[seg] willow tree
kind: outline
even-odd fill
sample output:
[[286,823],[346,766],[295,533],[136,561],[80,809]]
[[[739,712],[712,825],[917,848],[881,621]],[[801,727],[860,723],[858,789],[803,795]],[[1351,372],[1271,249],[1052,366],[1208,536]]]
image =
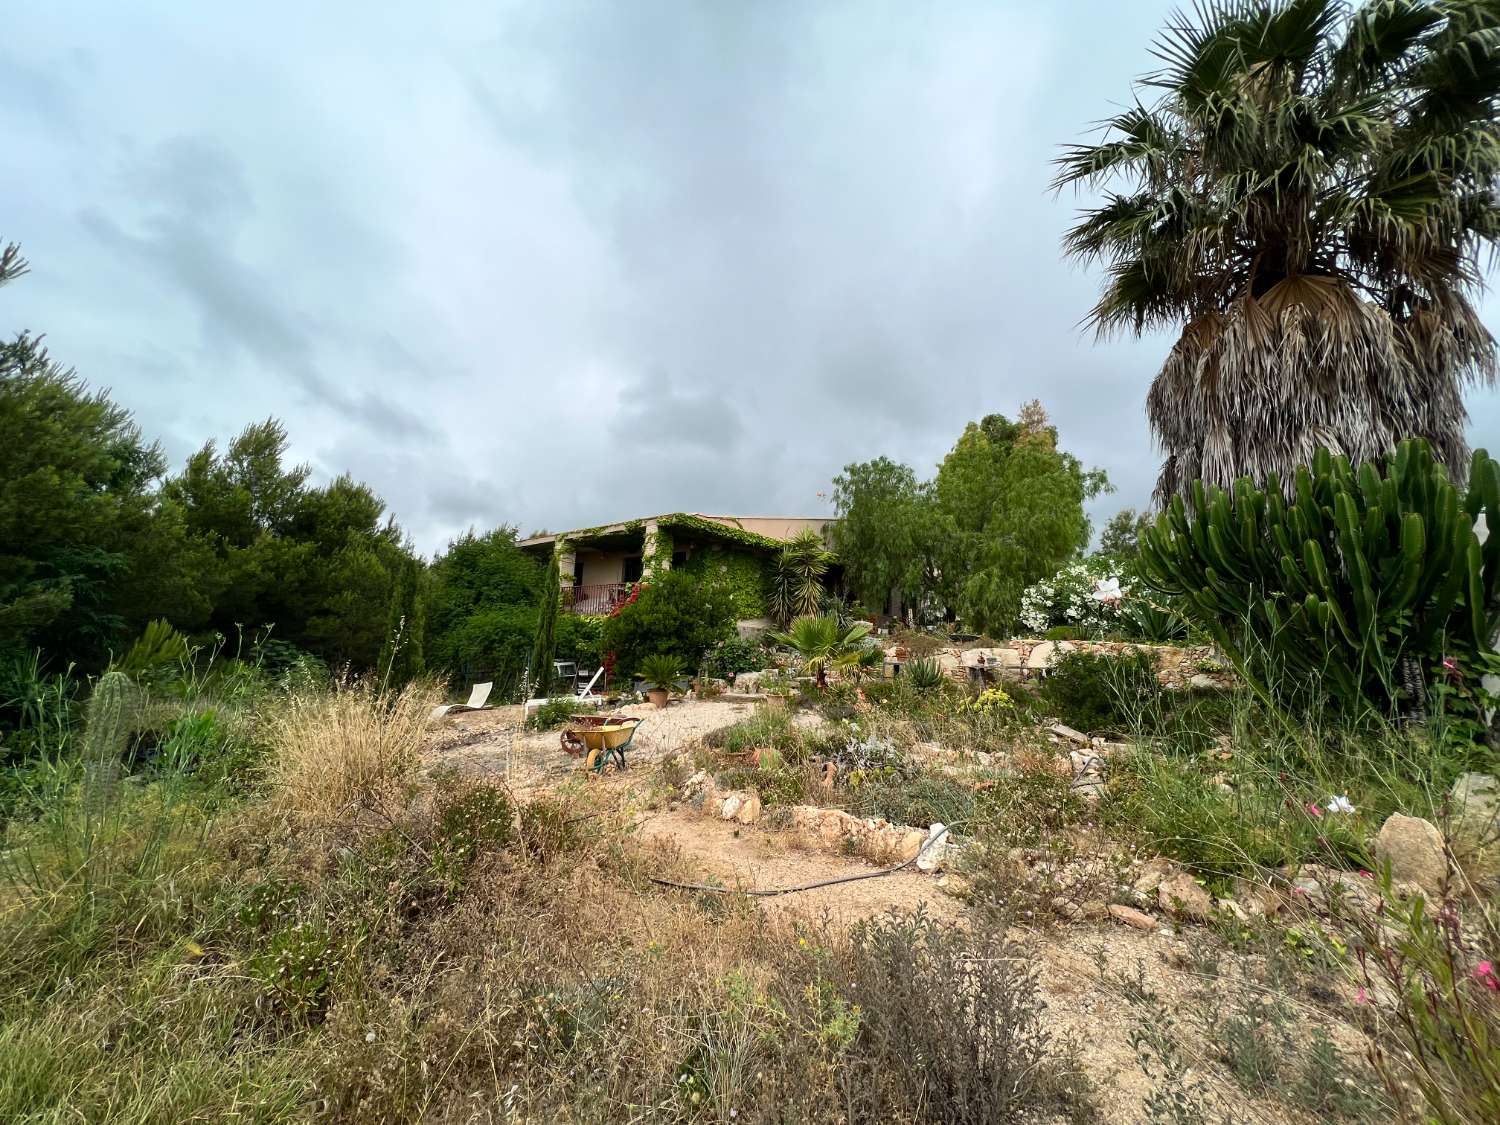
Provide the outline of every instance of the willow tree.
[[1494,249],[1500,218],[1496,189],[1500,174],[1500,5],[1491,0],[1378,0],[1353,11],[1338,0],[1213,0],[1174,20],[1155,45],[1163,68],[1140,83],[1134,105],[1106,122],[1099,143],[1067,148],[1054,184],[1088,186],[1105,194],[1065,236],[1068,255],[1107,266],[1109,276],[1090,319],[1102,334],[1177,328],[1181,332],[1150,390],[1146,412],[1166,456],[1158,481],[1158,500],[1183,493],[1197,477],[1226,488],[1240,475],[1291,477],[1323,445],[1360,462],[1379,458],[1405,437],[1424,437],[1456,477],[1466,471],[1464,388],[1496,381],[1496,345],[1471,303],[1481,281],[1480,251]]

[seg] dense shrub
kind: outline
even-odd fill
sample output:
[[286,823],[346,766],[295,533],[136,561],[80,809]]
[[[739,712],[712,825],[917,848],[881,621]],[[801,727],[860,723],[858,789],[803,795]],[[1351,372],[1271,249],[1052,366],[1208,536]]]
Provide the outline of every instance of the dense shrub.
[[764,646],[759,640],[736,637],[721,642],[708,650],[703,659],[703,669],[709,677],[730,680],[741,672],[760,671],[768,666],[768,655]]
[[[1441,695],[1444,708],[1478,716],[1488,704],[1480,685],[1496,664],[1490,643],[1500,615],[1500,466],[1483,451],[1475,451],[1467,491],[1454,485],[1425,442],[1407,440],[1384,462],[1353,469],[1348,460],[1320,449],[1309,468],[1298,469],[1289,498],[1274,475],[1260,488],[1248,477],[1237,482],[1232,495],[1195,486],[1191,512],[1180,497],[1142,541],[1141,566],[1151,585],[1178,598],[1182,613],[1213,638],[1264,689],[1301,704],[1327,699],[1342,709],[1420,715],[1427,694]],[[1491,533],[1482,545],[1474,526],[1482,515]]]
[[966,825],[972,818],[975,806],[975,794],[971,787],[953,778],[924,773],[911,780],[897,778],[877,780],[860,785],[853,790],[853,807],[860,815],[881,817],[895,824],[923,826],[938,822],[948,825]]
[[1151,706],[1161,690],[1149,659],[1140,652],[1132,651],[1118,656],[1105,653],[1074,652],[1065,654],[1057,661],[1044,681],[1041,689],[1042,699],[1061,721],[1087,733],[1123,733],[1132,729],[1137,717]]
[[685,667],[696,668],[706,651],[734,636],[735,610],[727,590],[712,580],[678,571],[665,571],[642,586],[639,596],[604,623],[603,640],[605,649],[616,656],[615,676],[624,678],[636,673],[645,657],[660,654],[676,657]]
[[552,730],[563,725],[583,708],[573,697],[562,696],[549,699],[534,709],[524,722],[526,729],[538,731]]
[[1020,617],[1023,624],[1035,633],[1043,633],[1052,628],[1062,626],[1079,630],[1084,636],[1096,636],[1117,628],[1120,616],[1120,603],[1116,601],[1101,601],[1094,596],[1097,583],[1112,578],[1129,583],[1118,561],[1104,556],[1091,556],[1068,564],[1050,578],[1027,587],[1022,597]]

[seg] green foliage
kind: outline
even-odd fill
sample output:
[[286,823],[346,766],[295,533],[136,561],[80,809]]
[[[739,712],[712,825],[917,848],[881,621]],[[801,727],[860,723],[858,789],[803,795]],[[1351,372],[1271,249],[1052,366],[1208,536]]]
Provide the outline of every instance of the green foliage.
[[1127,562],[1132,561],[1138,556],[1140,539],[1152,525],[1153,521],[1149,513],[1127,507],[1119,511],[1107,522],[1100,535],[1098,554]]
[[837,618],[830,616],[798,617],[786,632],[771,632],[766,635],[772,642],[793,648],[802,659],[805,673],[815,677],[820,688],[826,685],[826,672],[833,663],[853,651],[863,647],[862,643],[872,627],[866,622],[857,622],[846,628],[841,627]]
[[[453,541],[431,566],[426,646],[427,663],[461,682],[493,681],[502,699],[512,696],[525,668],[535,628],[543,569],[516,546],[516,528],[504,525],[480,537],[470,532]],[[567,616],[559,619],[557,631],[559,653],[578,660],[575,650],[583,644],[584,620]]]
[[675,656],[668,654],[655,654],[642,658],[637,667],[637,674],[648,686],[672,691],[683,672],[683,662]]
[[738,673],[763,670],[767,664],[767,654],[763,645],[756,639],[741,638],[737,636],[720,643],[708,651],[704,658],[704,670],[708,676],[724,679],[731,679]]
[[604,617],[568,613],[559,615],[556,625],[556,654],[558,659],[574,661],[581,667],[596,668],[602,663],[604,654],[603,641]]
[[573,697],[564,696],[550,698],[535,708],[525,722],[526,728],[532,730],[550,730],[564,725],[576,714],[585,709]]
[[1289,477],[1317,444],[1337,448],[1357,464],[1379,460],[1402,438],[1423,437],[1455,475],[1466,460],[1464,388],[1495,380],[1496,344],[1475,306],[1500,232],[1500,158],[1492,142],[1500,85],[1495,58],[1500,12],[1491,2],[1402,0],[1257,0],[1201,4],[1170,21],[1152,51],[1160,64],[1093,143],[1071,146],[1060,159],[1056,187],[1075,186],[1094,202],[1064,239],[1069,256],[1106,267],[1107,279],[1091,319],[1102,333],[1180,331],[1146,400],[1148,416],[1166,455],[1157,494],[1186,496],[1197,480],[1228,489],[1240,475]]
[[425,634],[425,569],[416,558],[406,558],[398,565],[394,589],[391,596],[386,635],[378,666],[388,687],[399,690],[424,671],[423,645]]
[[560,575],[559,552],[554,549],[543,575],[540,606],[528,665],[530,686],[529,691],[535,698],[550,695],[555,677],[556,627],[560,605]]
[[661,653],[679,658],[684,667],[696,668],[705,652],[734,635],[735,609],[728,591],[718,583],[682,571],[672,570],[655,575],[649,583],[644,583],[636,600],[605,621],[603,633],[605,649],[616,654],[616,677],[634,676],[645,657]]
[[516,813],[514,805],[504,790],[494,785],[479,785],[442,794],[436,808],[438,830],[444,855],[457,865],[468,866],[483,850],[505,848],[514,838]]
[[765,551],[753,551],[735,542],[723,543],[713,542],[692,551],[683,571],[724,588],[732,603],[738,619],[752,619],[767,615],[770,560]]
[[[1482,546],[1473,527],[1482,514],[1491,528],[1500,527],[1500,467],[1482,451],[1475,452],[1467,491],[1454,486],[1425,443],[1408,440],[1380,465],[1366,463],[1356,473],[1347,459],[1320,450],[1310,468],[1299,469],[1289,499],[1274,474],[1263,489],[1242,478],[1231,494],[1195,487],[1191,514],[1179,498],[1143,542],[1142,571],[1155,586],[1177,598],[1182,614],[1214,638],[1253,683],[1303,699],[1320,692],[1346,711],[1371,705],[1384,714],[1422,710],[1421,684],[1443,690],[1449,704],[1476,712],[1486,704],[1478,689],[1482,676],[1496,669],[1491,645],[1500,621],[1500,535],[1492,533]],[[1405,659],[1417,662],[1416,698],[1402,681]]]
[[930,693],[942,687],[946,679],[941,666],[935,658],[921,657],[909,661],[904,668],[904,674],[911,687],[919,693]]
[[1162,691],[1150,661],[1143,653],[1132,651],[1117,656],[1105,653],[1074,652],[1065,654],[1056,662],[1042,683],[1041,694],[1044,702],[1062,722],[1086,733],[1124,733],[1130,730],[1133,719],[1152,704]]
[[830,557],[820,536],[815,531],[805,530],[781,548],[773,563],[769,604],[772,617],[784,625],[799,616],[817,615],[823,589],[822,582],[830,564]]
[[861,603],[883,610],[894,590],[906,604],[917,604],[932,585],[934,540],[929,486],[920,483],[912,469],[881,456],[869,462],[847,465],[834,482],[834,502],[840,518],[833,528],[834,545],[844,568],[844,581]]
[[974,788],[957,779],[934,774],[922,773],[911,779],[897,778],[871,780],[852,789],[854,809],[862,816],[879,816],[894,824],[923,827],[931,824],[964,825],[971,822],[976,806]]
[[1088,543],[1090,527],[1082,505],[1108,486],[1103,473],[1085,470],[1077,459],[1057,448],[1057,435],[1038,404],[1027,404],[1018,424],[994,414],[969,425],[943,461],[933,482],[920,485],[911,470],[883,459],[847,467],[836,483],[835,500],[841,520],[835,542],[852,588],[865,604],[884,605],[891,587],[899,590],[908,606],[932,601],[955,612],[971,629],[1002,636],[1015,628],[1025,587],[1051,574]]
[[285,1014],[297,1020],[305,1020],[321,1012],[343,960],[342,954],[327,926],[318,921],[301,919],[273,932],[264,946],[251,956],[246,965],[247,976],[259,984],[265,996]]
[[1086,639],[1085,631],[1076,626],[1064,625],[1057,625],[1047,629],[1044,635],[1046,640],[1055,641]]

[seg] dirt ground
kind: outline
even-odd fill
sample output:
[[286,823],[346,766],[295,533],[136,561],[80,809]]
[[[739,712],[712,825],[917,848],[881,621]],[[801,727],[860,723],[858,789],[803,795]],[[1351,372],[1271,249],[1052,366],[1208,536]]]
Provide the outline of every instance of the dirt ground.
[[[1016,933],[1034,951],[1049,1030],[1078,1044],[1102,1122],[1146,1121],[1142,1103],[1152,1087],[1137,1062],[1129,1035],[1140,1017],[1101,976],[1100,963],[1112,974],[1134,974],[1137,962],[1144,966],[1146,984],[1172,1009],[1191,1009],[1204,982],[1192,955],[1207,943],[1223,944],[1205,929],[1142,931],[1107,922],[1081,922]],[[748,889],[774,889],[881,870],[861,858],[810,849],[787,833],[731,823],[645,797],[658,763],[674,754],[690,755],[706,733],[746,718],[756,704],[682,700],[662,712],[644,704],[616,710],[645,719],[627,755],[628,771],[589,778],[586,783],[614,790],[634,813],[640,836],[680,856],[701,881]],[[561,750],[557,733],[522,731],[520,707],[509,707],[448,717],[432,733],[426,751],[426,768],[500,774],[523,800],[583,777],[579,761]],[[961,897],[962,876],[912,870],[781,896],[754,899],[760,909],[779,917],[828,915],[845,923],[923,904],[930,914],[964,925],[968,907]],[[1247,1098],[1211,1061],[1199,1057],[1192,1066],[1224,1100],[1219,1108],[1235,1122],[1311,1121],[1310,1117]],[[1334,1026],[1335,1039],[1348,1049],[1358,1050],[1358,1033],[1348,1025]],[[1189,1051],[1208,1048],[1190,1033],[1181,1037]]]

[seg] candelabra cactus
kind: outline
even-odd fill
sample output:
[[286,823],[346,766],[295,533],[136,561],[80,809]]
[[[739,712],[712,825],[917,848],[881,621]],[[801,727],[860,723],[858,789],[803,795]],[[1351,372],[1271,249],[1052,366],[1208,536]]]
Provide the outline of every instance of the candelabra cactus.
[[1371,702],[1387,713],[1421,707],[1402,662],[1419,661],[1425,684],[1443,684],[1460,701],[1481,711],[1487,702],[1480,681],[1500,668],[1493,646],[1500,619],[1500,532],[1500,488],[1500,465],[1482,450],[1474,452],[1466,490],[1454,484],[1424,441],[1405,441],[1384,462],[1352,468],[1348,459],[1320,449],[1309,467],[1299,468],[1289,494],[1273,474],[1261,488],[1248,478],[1235,483],[1232,494],[1194,484],[1190,506],[1177,497],[1141,540],[1141,570],[1149,585],[1181,598],[1183,614],[1214,637],[1241,669],[1268,687],[1273,680],[1295,692],[1319,683],[1337,703]]

